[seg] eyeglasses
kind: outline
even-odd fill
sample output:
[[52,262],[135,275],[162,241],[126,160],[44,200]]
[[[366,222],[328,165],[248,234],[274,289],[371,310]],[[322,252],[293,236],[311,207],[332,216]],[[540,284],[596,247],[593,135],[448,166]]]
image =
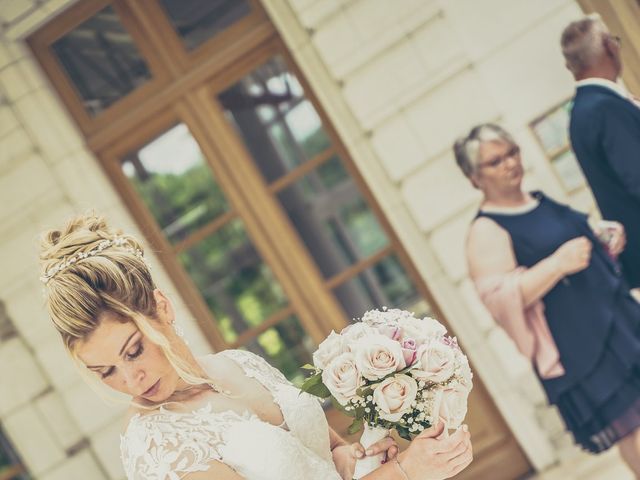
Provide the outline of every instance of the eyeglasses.
[[496,168],[504,164],[508,158],[518,158],[520,154],[520,148],[515,145],[503,155],[497,156],[492,159],[485,162],[478,163],[478,168],[482,168],[487,167]]

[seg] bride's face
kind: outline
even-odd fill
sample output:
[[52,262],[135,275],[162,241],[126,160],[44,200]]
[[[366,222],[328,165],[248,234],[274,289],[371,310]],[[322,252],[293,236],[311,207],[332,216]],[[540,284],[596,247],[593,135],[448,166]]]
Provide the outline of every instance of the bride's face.
[[[143,399],[156,403],[166,400],[184,383],[179,376],[159,346],[149,340],[132,321],[123,323],[111,315],[105,313],[102,317],[99,325],[93,333],[76,347],[76,354],[89,370],[98,376],[102,382],[117,391],[139,399]],[[174,335],[170,324],[160,311],[157,319],[147,319],[155,328],[172,340]]]

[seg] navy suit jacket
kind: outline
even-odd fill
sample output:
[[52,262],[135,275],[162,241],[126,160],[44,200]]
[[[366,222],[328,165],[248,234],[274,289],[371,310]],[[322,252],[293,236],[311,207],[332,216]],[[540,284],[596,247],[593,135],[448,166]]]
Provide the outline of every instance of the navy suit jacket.
[[612,90],[602,86],[587,85],[578,87],[571,113],[569,130],[572,147],[580,164],[604,218],[622,223],[626,229],[627,245],[619,259],[629,284],[633,287],[640,287],[640,109],[630,101],[622,97]]

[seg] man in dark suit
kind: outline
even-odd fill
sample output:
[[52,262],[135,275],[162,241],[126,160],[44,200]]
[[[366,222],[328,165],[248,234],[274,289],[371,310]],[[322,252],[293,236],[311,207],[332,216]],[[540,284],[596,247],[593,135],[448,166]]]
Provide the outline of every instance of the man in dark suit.
[[625,250],[619,258],[625,276],[631,287],[640,287],[640,104],[617,81],[622,69],[619,38],[611,35],[598,15],[590,15],[567,26],[561,36],[561,44],[567,67],[575,77],[577,89],[571,113],[569,132],[572,146],[604,218],[622,223],[626,229],[627,242]]

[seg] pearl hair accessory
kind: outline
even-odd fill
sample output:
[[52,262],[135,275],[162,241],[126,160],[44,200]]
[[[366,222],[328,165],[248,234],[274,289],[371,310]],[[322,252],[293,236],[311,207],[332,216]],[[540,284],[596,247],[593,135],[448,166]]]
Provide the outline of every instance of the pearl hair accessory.
[[98,246],[86,252],[80,252],[68,258],[62,262],[51,268],[43,274],[40,278],[41,281],[46,284],[59,273],[72,265],[84,259],[98,255],[104,250],[113,246],[123,247],[128,251],[140,258],[144,260],[143,254],[140,249],[136,249],[128,245],[126,239],[122,237],[116,237],[112,240],[106,239],[98,243]]
[[183,339],[184,339],[184,329],[174,321],[172,324],[174,330],[177,336]]

